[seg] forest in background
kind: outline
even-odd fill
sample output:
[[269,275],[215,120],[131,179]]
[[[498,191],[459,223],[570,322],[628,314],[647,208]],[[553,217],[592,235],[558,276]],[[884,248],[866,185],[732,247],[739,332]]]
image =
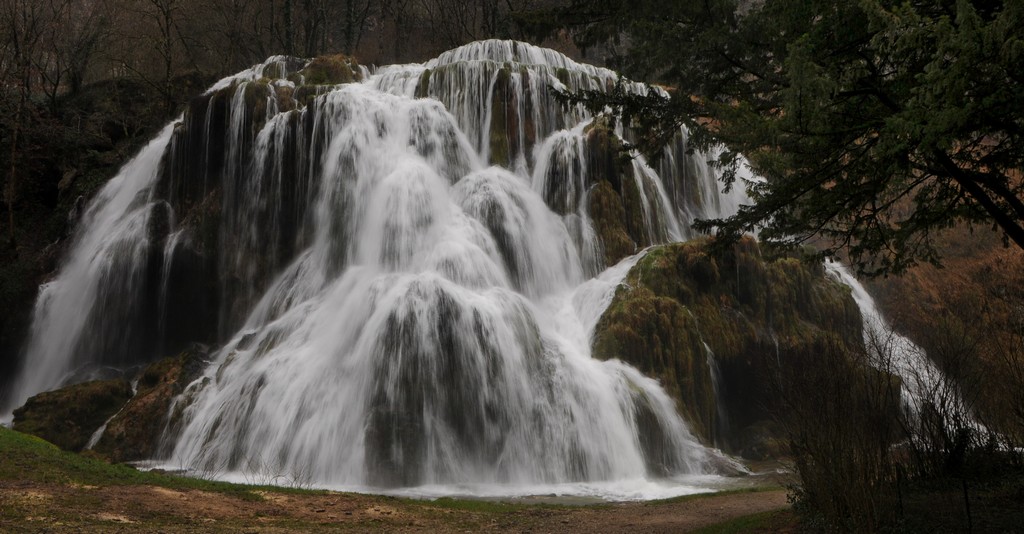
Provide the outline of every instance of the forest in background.
[[[0,0],[0,248],[0,326],[0,395],[7,377],[13,376],[37,288],[54,271],[62,246],[86,200],[163,124],[178,114],[186,102],[218,79],[279,54],[307,57],[343,53],[366,65],[381,65],[425,60],[453,47],[484,38],[525,38],[515,13],[563,5],[559,0],[231,0]],[[542,43],[579,58],[579,52],[565,36]]]
[[[0,377],[12,376],[38,287],[55,270],[64,245],[85,202],[154,131],[179,112],[183,104],[215,80],[278,53],[304,57],[341,52],[355,57],[361,64],[385,64],[423,60],[466,42],[488,37],[525,38],[531,35],[517,24],[516,13],[557,8],[569,2],[536,0],[463,2],[451,0],[0,0],[0,172],[3,197],[0,209]],[[1020,433],[1024,419],[1022,335],[1024,331],[1024,259],[1020,250],[1004,248],[997,235],[986,228],[963,226],[937,233],[944,270],[927,264],[911,267],[905,275],[877,281],[873,288],[896,326],[924,346],[991,419]],[[542,43],[580,58],[569,34],[554,32],[562,38]],[[938,436],[947,439],[948,453],[956,452],[955,436]],[[585,61],[601,64],[604,58],[588,57]]]

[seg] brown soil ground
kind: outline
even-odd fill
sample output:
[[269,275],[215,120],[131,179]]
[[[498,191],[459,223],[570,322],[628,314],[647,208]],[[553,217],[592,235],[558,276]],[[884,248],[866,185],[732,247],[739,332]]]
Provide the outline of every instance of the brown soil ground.
[[423,501],[344,493],[299,493],[259,492],[246,497],[195,490],[181,491],[153,486],[115,486],[103,487],[32,482],[0,481],[0,532],[311,532],[336,531],[441,532],[491,531],[496,532],[685,532],[753,514],[788,509],[785,490],[716,494],[651,503],[633,503],[580,506],[516,505],[459,501]]

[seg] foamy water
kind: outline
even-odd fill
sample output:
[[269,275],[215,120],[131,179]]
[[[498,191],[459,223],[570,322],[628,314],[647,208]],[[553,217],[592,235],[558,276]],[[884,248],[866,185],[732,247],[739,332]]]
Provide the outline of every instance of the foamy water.
[[[162,461],[201,476],[249,482],[282,477],[316,487],[421,495],[561,495],[622,500],[661,498],[697,492],[716,470],[719,454],[699,443],[660,384],[621,361],[593,359],[590,345],[596,323],[637,256],[607,267],[587,208],[591,176],[586,129],[593,119],[581,108],[562,109],[549,94],[549,86],[601,89],[616,80],[613,72],[577,64],[554,52],[520,43],[490,41],[468,45],[425,64],[384,68],[360,83],[327,88],[306,108],[280,113],[273,92],[291,82],[260,83],[268,65],[290,65],[283,57],[221,81],[210,90],[227,92],[223,133],[210,116],[187,119],[202,143],[177,142],[171,125],[93,201],[59,276],[42,290],[18,398],[59,385],[91,361],[82,347],[124,348],[119,335],[137,334],[142,307],[136,287],[157,271],[159,335],[176,322],[165,303],[175,290],[170,265],[197,236],[184,224],[187,213],[168,214],[169,234],[154,244],[149,220],[181,202],[164,190],[183,190],[160,165],[200,158],[218,172],[183,178],[220,201],[219,251],[220,325],[227,339],[214,353],[211,364],[177,401],[182,426],[164,437]],[[702,157],[674,146],[656,169],[638,156],[629,163],[644,237],[652,244],[686,239],[693,218],[727,216],[746,198],[740,186],[725,196]],[[265,116],[249,116],[252,89],[267,95]],[[508,127],[496,135],[491,125],[500,118]],[[620,124],[611,136],[626,136]]]

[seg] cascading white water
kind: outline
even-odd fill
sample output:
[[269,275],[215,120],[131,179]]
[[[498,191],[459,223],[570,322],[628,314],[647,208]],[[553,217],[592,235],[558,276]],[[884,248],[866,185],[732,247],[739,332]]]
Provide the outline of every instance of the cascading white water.
[[[574,291],[584,280],[575,245],[564,225],[523,178],[496,167],[484,168],[465,140],[450,145],[465,152],[434,159],[420,155],[413,141],[461,134],[437,102],[392,96],[365,86],[349,86],[325,96],[324,107],[336,121],[317,202],[314,244],[279,278],[197,388],[171,460],[210,471],[247,469],[256,464],[286,473],[309,473],[315,481],[338,484],[406,485],[463,482],[553,482],[619,479],[647,472],[635,414],[650,409],[665,429],[662,461],[671,472],[701,472],[704,452],[689,435],[665,394],[629,366],[590,359],[589,338],[571,306]],[[337,227],[344,228],[348,264],[336,275]],[[452,180],[449,167],[452,160],[468,162],[468,173]],[[331,162],[344,161],[344,173]]]
[[911,416],[918,417],[928,405],[951,411],[947,415],[972,426],[977,430],[983,430],[982,426],[974,420],[950,381],[922,349],[906,337],[896,332],[888,323],[877,308],[873,299],[866,289],[844,265],[835,261],[825,261],[826,271],[851,289],[852,297],[860,309],[864,324],[864,340],[872,365],[881,370],[899,376],[901,380],[901,394],[904,406]]
[[[202,207],[220,201],[217,264],[231,274],[220,283],[221,326],[237,324],[205,373],[177,401],[182,414],[175,433],[167,436],[168,461],[210,474],[270,472],[313,483],[350,487],[464,484],[555,484],[651,478],[707,471],[712,454],[696,442],[659,384],[619,361],[595,361],[589,349],[594,326],[635,257],[607,270],[587,211],[588,177],[585,130],[592,119],[580,107],[563,111],[549,95],[548,87],[607,88],[615,73],[575,63],[554,52],[519,43],[490,41],[468,45],[422,65],[387,67],[360,83],[321,89],[310,105],[282,113],[274,100],[277,90],[296,89],[290,81],[259,85],[266,64],[220,82],[209,92],[231,91],[225,119],[209,111],[188,123],[205,135],[203,145],[190,153],[204,161],[184,184],[155,186],[161,165],[175,165],[188,143],[173,140],[171,125],[99,196],[82,228],[79,241],[57,279],[41,298],[19,399],[57,385],[77,365],[73,348],[94,337],[87,329],[104,319],[88,303],[104,301],[96,292],[125,291],[103,283],[102,273],[79,266],[119,258],[106,242],[139,252],[127,263],[136,268],[150,264],[146,218],[156,205]],[[640,158],[631,163],[646,236],[650,242],[684,239],[694,216],[722,216],[744,196],[739,187],[725,200],[711,172],[693,173],[695,157],[670,147],[668,157],[679,164],[671,184]],[[201,237],[183,222],[164,233],[155,302],[164,307],[177,255]],[[264,118],[247,115],[246,100],[256,88],[268,94]],[[696,201],[684,194],[682,182],[711,189]],[[221,140],[209,133],[218,119],[226,124]],[[190,217],[177,212],[163,218],[172,226]],[[216,180],[206,172],[222,157]],[[504,110],[492,105],[503,90]],[[259,130],[250,141],[244,133],[255,125]]]
[[[134,294],[139,291],[138,282],[145,267],[149,245],[148,236],[149,215],[152,209],[151,188],[157,178],[160,160],[164,155],[173,130],[172,126],[168,126],[98,192],[86,211],[70,248],[70,252],[57,277],[41,287],[34,313],[28,349],[29,357],[15,384],[4,419],[10,419],[10,409],[19,406],[31,395],[59,386],[78,372],[83,380],[99,364],[124,365],[124,360],[105,360],[103,352],[114,344],[128,344],[126,333],[118,332],[118,321],[125,321],[136,312]],[[101,341],[89,336],[87,330],[92,328],[113,330],[112,335]],[[95,318],[105,316],[108,322],[101,325]],[[120,286],[112,289],[111,281]]]

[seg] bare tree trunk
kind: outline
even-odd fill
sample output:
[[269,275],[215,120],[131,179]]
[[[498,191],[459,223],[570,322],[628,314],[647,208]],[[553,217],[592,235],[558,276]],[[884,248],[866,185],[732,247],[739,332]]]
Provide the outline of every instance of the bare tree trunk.
[[327,0],[318,0],[316,7],[316,14],[324,23],[324,30],[321,34],[319,41],[319,48],[323,53],[327,48],[327,36],[331,26],[328,25],[327,8]]
[[[11,134],[9,175],[4,191],[4,198],[8,212],[8,234],[10,245],[15,246],[16,240],[14,206],[18,192],[18,145],[24,124],[25,111],[32,88],[31,66],[41,37],[40,20],[40,4],[27,2],[18,4],[10,3],[3,4],[2,21],[8,34],[6,45],[11,54],[7,59],[14,68],[12,73],[16,73],[16,85],[19,92],[17,107],[14,114]],[[7,84],[8,79],[0,82]]]
[[17,170],[18,142],[22,126],[22,120],[27,98],[27,88],[23,83],[20,91],[19,102],[14,117],[14,121],[10,147],[10,166],[7,184],[5,190],[5,200],[7,205],[8,217],[8,233],[9,243],[12,247],[16,245],[14,206],[17,193]]
[[293,0],[284,0],[284,8],[285,51],[287,55],[294,55],[294,37],[293,14]]
[[156,9],[155,17],[160,34],[159,48],[158,52],[161,57],[163,65],[163,79],[159,81],[159,85],[153,84],[160,92],[163,98],[163,102],[166,112],[170,113],[173,108],[173,96],[172,84],[174,61],[174,18],[175,0],[150,0],[150,4]]
[[370,0],[366,0],[363,5],[363,9],[358,18],[359,22],[355,34],[355,38],[353,44],[352,54],[354,55],[359,47],[363,39],[374,3]]
[[304,52],[305,57],[314,57],[324,52],[318,46],[320,41],[318,37],[323,31],[323,25],[327,22],[316,15],[317,11],[312,0],[303,0],[303,7]]
[[345,5],[346,14],[345,15],[345,30],[344,34],[345,38],[344,48],[344,52],[349,55],[353,55],[354,29],[354,0],[346,0]]

